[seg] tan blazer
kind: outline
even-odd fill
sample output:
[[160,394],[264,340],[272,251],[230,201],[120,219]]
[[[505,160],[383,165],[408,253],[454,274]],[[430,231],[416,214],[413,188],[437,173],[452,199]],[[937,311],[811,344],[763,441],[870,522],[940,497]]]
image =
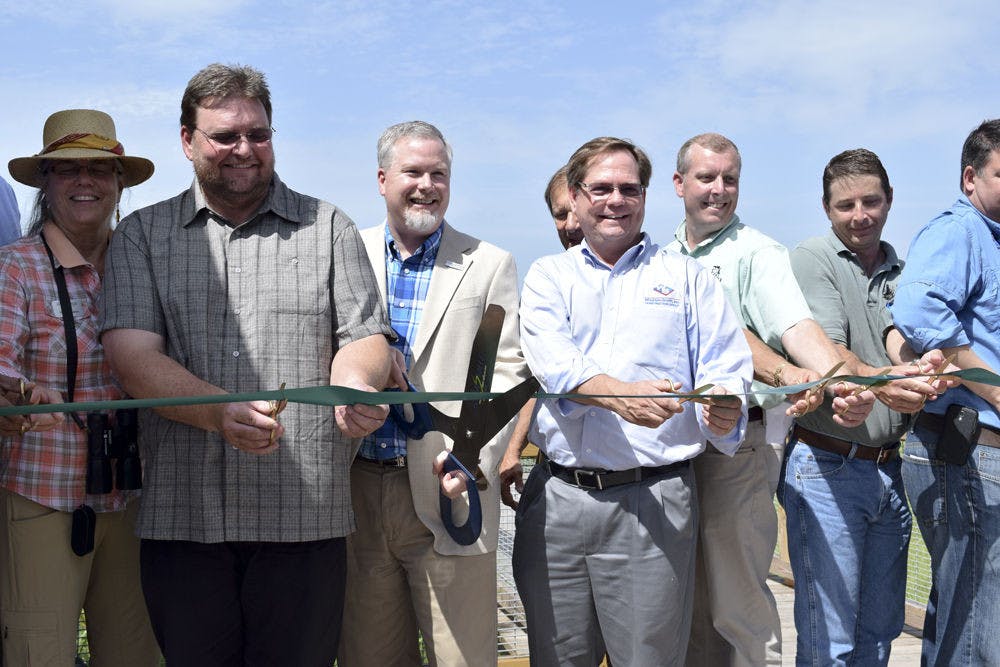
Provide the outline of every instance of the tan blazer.
[[[417,335],[412,343],[412,361],[408,377],[419,391],[464,391],[473,339],[488,304],[502,305],[506,312],[493,380],[492,391],[505,391],[529,375],[518,340],[518,277],[512,254],[458,231],[443,222],[444,227]],[[476,543],[464,547],[455,543],[445,530],[440,517],[438,495],[439,484],[432,472],[432,462],[440,451],[452,448],[452,442],[435,430],[419,440],[409,440],[407,444],[408,471],[415,511],[435,537],[435,551],[449,555],[485,553],[497,549],[500,502],[498,468],[513,428],[513,421],[481,450],[479,465],[488,480],[488,487],[480,492],[483,516],[482,534]],[[384,302],[386,296],[385,223],[360,231]],[[453,502],[456,523],[464,522],[468,511],[468,502],[460,499]],[[435,404],[438,409],[452,416],[459,416],[460,402]]]

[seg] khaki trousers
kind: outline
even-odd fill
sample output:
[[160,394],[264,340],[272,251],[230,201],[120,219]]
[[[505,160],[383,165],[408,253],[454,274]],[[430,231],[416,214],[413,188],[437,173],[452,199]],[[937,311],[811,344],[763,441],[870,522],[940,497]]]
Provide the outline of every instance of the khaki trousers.
[[711,446],[694,460],[701,514],[691,635],[686,667],[755,667],[781,664],[781,627],[775,600],[766,583],[777,539],[777,520],[773,499],[780,469],[782,448],[765,442],[765,423],[756,421],[748,424],[746,438],[734,457],[728,457]]
[[418,628],[424,639],[429,665],[444,667],[481,667],[497,664],[496,552],[465,556],[445,556],[433,551],[434,537],[414,512],[407,470],[386,468],[356,460],[351,471],[352,500],[359,530],[347,538],[347,579],[344,615],[338,664],[342,667],[359,667],[420,665],[417,640]]
[[51,509],[4,490],[0,490],[0,621],[2,625],[4,662],[10,666],[47,665],[73,665],[76,656],[77,626],[81,609],[85,609],[92,666],[138,667],[159,665],[159,654],[149,621],[140,585],[139,570],[139,540],[134,534],[134,525],[139,503],[134,500],[125,511],[97,514],[94,551],[80,558],[70,548],[71,513]]

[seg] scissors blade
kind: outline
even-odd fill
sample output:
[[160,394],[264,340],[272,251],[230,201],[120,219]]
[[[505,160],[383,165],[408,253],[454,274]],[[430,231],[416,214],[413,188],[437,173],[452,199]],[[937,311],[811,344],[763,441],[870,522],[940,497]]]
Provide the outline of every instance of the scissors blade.
[[477,401],[473,403],[476,414],[474,425],[470,425],[464,417],[457,420],[452,419],[450,424],[456,432],[453,436],[454,445],[451,453],[468,469],[476,472],[476,477],[480,478],[483,474],[478,471],[479,454],[482,447],[492,439],[510,422],[523,406],[538,390],[540,386],[537,379],[530,377],[496,398],[486,401]]
[[486,308],[472,344],[465,391],[470,392],[485,392],[490,391],[505,314],[504,308],[495,304],[490,304]]
[[692,395],[678,400],[679,405],[689,401],[703,403],[707,401],[707,399],[701,399],[697,397],[712,388],[715,384],[709,383],[687,392]]
[[[481,439],[486,426],[486,415],[481,406],[486,401],[463,401],[459,418],[455,420],[435,410],[431,413],[434,424],[444,427],[437,429],[452,437],[453,443],[452,454],[471,471],[475,471],[478,479],[483,474],[478,470],[479,452],[488,439]],[[505,316],[504,308],[496,304],[489,304],[485,310],[472,344],[465,388],[465,392],[487,392],[491,389],[498,348]]]
[[841,361],[834,366],[820,378],[821,382],[808,391],[817,393],[822,392],[833,377],[841,368],[845,362]]

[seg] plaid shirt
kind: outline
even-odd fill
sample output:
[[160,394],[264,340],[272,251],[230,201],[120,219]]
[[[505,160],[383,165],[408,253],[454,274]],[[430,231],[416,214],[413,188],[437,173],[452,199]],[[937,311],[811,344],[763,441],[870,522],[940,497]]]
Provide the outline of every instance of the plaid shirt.
[[[398,337],[393,345],[403,353],[408,370],[412,362],[411,342],[417,335],[429,286],[441,239],[443,226],[439,226],[409,258],[401,259],[388,225],[385,225],[385,240],[387,309],[392,326]],[[387,459],[406,455],[406,436],[392,419],[387,419],[379,429],[364,439],[359,454],[370,459]]]
[[[333,355],[351,342],[374,335],[392,336],[369,261],[353,222],[333,205],[289,190],[275,174],[266,200],[253,218],[234,228],[210,209],[198,184],[177,196],[137,211],[124,220],[113,235],[105,273],[102,329],[138,329],[162,336],[167,355],[200,379],[233,393],[275,389],[283,381],[290,387],[328,386]],[[144,491],[136,533],[147,539],[186,540],[208,543],[231,541],[305,542],[343,536],[355,529],[349,489],[349,464],[355,444],[336,428],[332,407],[291,403],[279,418],[286,429],[276,452],[262,457],[232,449],[221,435],[165,418],[153,411],[140,411],[140,446],[145,457]]]
[[[40,236],[32,235],[0,248],[0,374],[25,379],[67,395],[67,364],[64,326],[57,288],[51,264]],[[85,502],[99,512],[122,510],[134,492],[89,496],[85,494],[87,436],[68,415],[62,424],[48,431],[30,432],[0,441],[0,487],[52,509],[69,512]],[[74,401],[97,401],[118,399],[124,396],[113,380],[98,339],[98,317],[101,283],[96,268],[85,260],[57,226],[48,222],[42,229],[58,265],[63,267],[75,320],[79,356]]]

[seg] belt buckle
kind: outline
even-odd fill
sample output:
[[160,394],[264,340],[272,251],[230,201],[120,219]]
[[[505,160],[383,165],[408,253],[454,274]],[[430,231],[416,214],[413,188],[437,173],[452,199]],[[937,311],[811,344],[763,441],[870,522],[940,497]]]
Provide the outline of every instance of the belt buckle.
[[896,450],[885,448],[881,448],[878,455],[876,460],[878,465],[884,464],[886,462],[892,457],[892,453]]
[[[581,469],[578,468],[573,471],[574,481],[577,486],[581,488],[595,488],[598,490],[603,490],[603,484],[601,478],[601,474],[597,471],[593,470]],[[594,479],[594,485],[589,487],[584,485],[581,481],[581,473],[586,476],[588,475]]]
[[406,457],[401,455],[397,455],[385,461],[390,466],[398,468],[406,468]]

